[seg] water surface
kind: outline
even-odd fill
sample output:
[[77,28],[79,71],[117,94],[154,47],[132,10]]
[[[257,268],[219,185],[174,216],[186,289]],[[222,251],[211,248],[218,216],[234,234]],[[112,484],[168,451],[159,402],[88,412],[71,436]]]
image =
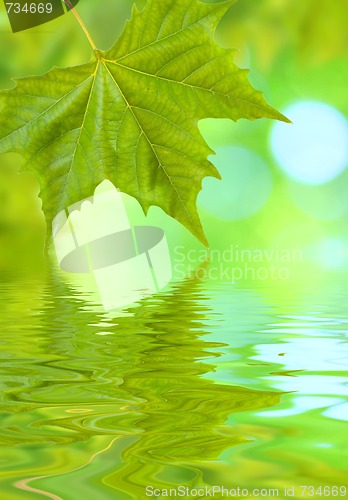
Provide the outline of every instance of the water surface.
[[143,499],[146,485],[162,488],[184,486],[222,485],[227,488],[279,488],[279,498],[284,498],[283,487],[306,485],[346,485],[346,418],[348,413],[346,368],[347,294],[344,277],[328,280],[320,286],[307,280],[300,283],[263,285],[213,283],[190,279],[172,285],[169,290],[146,299],[121,315],[103,311],[98,304],[82,299],[78,289],[66,284],[57,270],[48,269],[35,276],[2,273],[0,289],[1,424],[0,483],[1,498],[8,500],[45,497],[67,500]]

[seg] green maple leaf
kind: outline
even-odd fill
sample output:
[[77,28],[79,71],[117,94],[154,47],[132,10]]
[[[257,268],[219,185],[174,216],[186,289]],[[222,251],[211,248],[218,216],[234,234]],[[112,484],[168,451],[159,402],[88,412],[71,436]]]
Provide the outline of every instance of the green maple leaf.
[[56,214],[79,200],[92,196],[97,184],[108,178],[122,191],[136,198],[146,213],[151,205],[156,205],[185,226],[203,243],[207,244],[196,207],[196,200],[205,176],[219,177],[219,173],[207,158],[213,152],[206,144],[197,127],[198,121],[205,118],[255,119],[263,117],[285,120],[283,116],[267,104],[262,95],[251,87],[245,70],[239,69],[233,62],[234,51],[221,48],[213,39],[215,27],[232,3],[205,4],[195,0],[149,0],[141,13],[134,6],[131,18],[117,43],[108,52],[94,50],[92,60],[87,64],[66,69],[54,68],[43,76],[16,79],[16,87],[0,92],[0,101],[4,104],[0,116],[0,152],[17,152],[24,158],[20,169],[34,171],[39,179],[48,235],[51,235],[51,223]]

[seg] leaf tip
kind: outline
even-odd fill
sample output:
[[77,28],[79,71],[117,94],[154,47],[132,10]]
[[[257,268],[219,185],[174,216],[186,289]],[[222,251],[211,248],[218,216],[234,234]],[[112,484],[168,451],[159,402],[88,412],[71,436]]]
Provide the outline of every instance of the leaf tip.
[[285,123],[292,124],[294,123],[288,118],[286,116],[279,112],[277,112],[276,120],[281,121]]

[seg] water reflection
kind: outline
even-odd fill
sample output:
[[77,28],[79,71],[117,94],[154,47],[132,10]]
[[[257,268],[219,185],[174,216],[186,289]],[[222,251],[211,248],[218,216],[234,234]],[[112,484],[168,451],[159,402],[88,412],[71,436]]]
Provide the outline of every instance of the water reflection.
[[223,355],[216,360],[216,371],[207,375],[225,383],[244,384],[251,388],[287,391],[277,408],[232,415],[228,418],[228,422],[238,432],[253,436],[253,442],[222,454],[229,463],[238,479],[240,486],[248,487],[252,484],[262,487],[292,487],[295,483],[300,493],[300,485],[347,485],[346,471],[348,466],[346,452],[348,444],[346,429],[347,411],[347,374],[346,370],[347,348],[346,280],[344,276],[325,279],[319,275],[319,281],[304,281],[284,286],[276,285],[234,289],[224,286],[214,286],[209,290],[210,306],[221,317],[221,321],[215,324],[210,338],[216,342],[224,342]]
[[96,312],[71,289],[66,286],[54,272],[49,272],[39,280],[5,279],[0,294],[4,303],[1,330],[2,435],[1,455],[4,461],[1,490],[15,499],[15,485],[23,490],[33,488],[69,500],[86,493],[87,498],[142,498],[146,484],[162,487],[172,484],[192,484],[212,482],[221,452],[253,440],[250,436],[237,431],[225,422],[231,415],[274,406],[280,402],[280,393],[270,390],[254,390],[238,385],[219,384],[206,377],[215,370],[215,363],[226,344],[210,340],[213,313],[208,298],[197,281],[189,280],[175,286],[170,291],[144,300],[126,316],[116,318]]

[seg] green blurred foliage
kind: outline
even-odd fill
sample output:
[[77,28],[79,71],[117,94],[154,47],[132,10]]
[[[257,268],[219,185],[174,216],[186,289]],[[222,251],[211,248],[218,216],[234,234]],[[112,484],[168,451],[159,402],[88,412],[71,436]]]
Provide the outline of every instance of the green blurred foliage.
[[[215,36],[221,45],[240,49],[235,59],[239,65],[251,68],[250,78],[254,86],[263,91],[267,99],[275,108],[280,109],[297,100],[310,99],[322,101],[332,105],[348,116],[348,106],[346,86],[348,75],[348,3],[343,0],[239,0],[230,10],[221,23]],[[307,247],[328,236],[335,235],[341,237],[346,234],[346,215],[330,221],[321,221],[303,212],[295,205],[291,195],[291,184],[275,162],[270,151],[269,140],[272,123],[263,120],[258,123],[248,123],[243,120],[236,124],[223,120],[201,122],[200,128],[211,148],[230,144],[248,148],[262,156],[270,168],[274,182],[273,192],[267,204],[258,214],[240,221],[225,223],[201,211],[203,225],[212,247],[223,247],[232,240],[246,247],[271,247],[278,243],[284,246]],[[83,63],[90,59],[91,51],[87,39],[71,13],[43,26],[13,35],[2,4],[0,10],[0,84],[3,89],[12,85],[11,78],[43,73],[53,66],[65,66]],[[121,33],[126,20],[131,14],[132,0],[107,0],[101,5],[93,0],[81,0],[77,8],[98,47],[107,50]],[[36,184],[33,191],[31,212],[18,205],[18,219],[28,220],[30,212],[31,223],[26,225],[27,237],[27,252],[21,257],[24,262],[28,253],[43,254],[38,243],[44,240],[44,230]],[[149,211],[150,222],[161,224],[168,232],[169,242],[182,242],[191,246],[197,245],[194,239],[183,229],[155,208]],[[0,262],[5,263],[18,246],[18,240],[7,229],[11,223],[4,204],[0,203],[0,218],[3,229],[0,244]],[[311,195],[318,199],[325,194],[325,187],[311,188]],[[12,183],[10,191],[15,198],[20,191],[17,181]],[[1,187],[7,183],[0,177]],[[1,167],[7,162],[1,157]],[[138,6],[145,4],[139,0]],[[334,188],[331,197],[335,197]]]
[[344,0],[338,0],[334,2],[327,0],[242,0],[235,5],[226,18],[220,30],[222,37],[226,42],[242,49],[244,52],[249,50],[254,54],[253,64],[265,71],[271,71],[275,64],[282,61],[284,65],[293,62],[305,65],[319,65],[341,56],[348,56],[348,33],[347,29],[348,3]]

